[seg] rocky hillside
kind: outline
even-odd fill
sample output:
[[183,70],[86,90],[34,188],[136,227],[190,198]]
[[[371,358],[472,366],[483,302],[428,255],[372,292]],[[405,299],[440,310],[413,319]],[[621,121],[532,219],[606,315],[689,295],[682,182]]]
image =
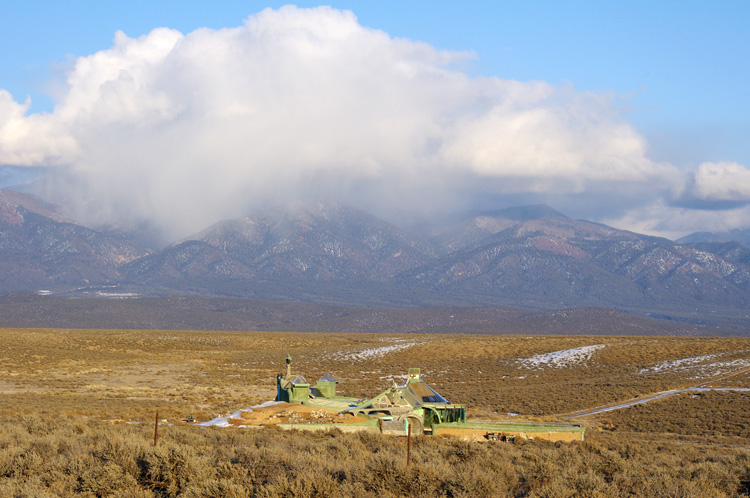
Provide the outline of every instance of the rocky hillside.
[[739,264],[750,265],[750,248],[736,241],[730,242],[704,242],[684,243],[684,245],[691,247],[697,250],[714,254],[730,262]]
[[131,244],[127,239],[80,226],[69,220],[53,207],[26,194],[0,190],[0,292],[38,291],[42,289],[60,290],[91,285],[111,285],[119,283],[121,265],[146,255],[146,250]]
[[607,306],[633,308],[657,306],[675,309],[696,306],[725,306],[741,308],[750,302],[750,268],[742,263],[727,260],[716,254],[676,244],[666,239],[645,236],[593,223],[555,216],[545,218],[520,221],[471,245],[411,272],[409,276],[434,290],[488,297],[520,305],[524,302],[545,305],[578,306]]
[[324,281],[337,280],[368,280],[385,281],[405,271],[427,263],[435,257],[435,253],[429,244],[394,226],[362,211],[330,202],[318,200],[298,203],[240,219],[221,222],[191,238],[209,244],[266,276]]

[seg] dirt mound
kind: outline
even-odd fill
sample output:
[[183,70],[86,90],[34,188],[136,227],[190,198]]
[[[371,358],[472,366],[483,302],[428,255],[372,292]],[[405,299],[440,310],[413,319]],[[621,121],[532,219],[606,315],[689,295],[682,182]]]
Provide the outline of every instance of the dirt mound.
[[282,403],[255,409],[241,413],[241,419],[230,419],[229,422],[234,425],[260,425],[293,424],[346,424],[364,422],[369,419],[348,414],[340,414],[333,410],[305,405],[286,403]]

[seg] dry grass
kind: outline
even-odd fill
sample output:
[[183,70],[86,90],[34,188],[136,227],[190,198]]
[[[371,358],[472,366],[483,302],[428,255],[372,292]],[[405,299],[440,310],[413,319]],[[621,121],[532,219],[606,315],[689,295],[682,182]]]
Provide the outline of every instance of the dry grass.
[[711,391],[710,392],[688,393],[656,403],[635,406],[629,409],[612,412],[603,417],[602,423],[607,429],[619,432],[626,431],[645,433],[666,433],[721,436],[736,436],[750,439],[750,421],[747,416],[750,411],[750,392],[733,392]]
[[[340,393],[353,396],[371,396],[389,387],[391,379],[418,365],[426,381],[451,401],[468,404],[470,417],[504,418],[509,411],[532,417],[543,417],[709,380],[721,362],[738,367],[750,358],[750,339],[580,336],[395,335],[164,331],[0,329],[0,496],[16,497],[81,496],[403,496],[625,496],[740,496],[749,494],[748,427],[745,421],[750,401],[739,393],[708,393],[695,398],[684,396],[604,416],[606,431],[597,430],[594,418],[585,443],[553,445],[542,442],[496,445],[427,438],[417,440],[412,471],[403,470],[404,444],[402,439],[337,433],[297,434],[273,430],[201,429],[180,422],[189,414],[201,421],[274,398],[274,378],[288,352],[294,358],[294,369],[313,382],[326,371],[341,381]],[[601,344],[588,360],[558,368],[525,368],[518,358]],[[171,423],[156,450],[151,446],[155,411]],[[738,387],[750,387],[747,373],[718,383]],[[699,362],[668,363],[687,358],[703,358]]]
[[580,496],[603,497],[650,496],[719,497],[744,495],[750,483],[750,459],[745,449],[726,444],[706,444],[695,440],[670,438],[657,442],[641,439],[624,440],[607,433],[595,433],[586,442],[575,444],[555,444],[538,441],[511,443],[469,443],[456,439],[418,437],[413,441],[411,469],[405,469],[406,442],[401,438],[392,438],[366,433],[346,434],[335,431],[323,433],[298,433],[268,429],[250,431],[172,426],[165,429],[157,447],[151,445],[151,429],[148,425],[112,425],[85,418],[27,415],[7,418],[0,422],[0,496],[41,498],[63,496],[106,497],[391,497],[395,496],[452,497]]
[[[750,340],[742,338],[695,338],[562,336],[410,335],[163,331],[96,330],[90,331],[17,329],[0,329],[0,392],[14,409],[47,407],[62,412],[72,405],[78,412],[136,417],[151,412],[157,404],[169,417],[210,416],[274,397],[274,375],[284,369],[283,359],[288,352],[293,356],[295,370],[312,382],[327,371],[341,381],[340,392],[357,397],[375,395],[413,366],[420,366],[426,380],[451,401],[465,403],[477,413],[487,415],[511,412],[538,416],[569,412],[650,392],[689,385],[710,378],[711,372],[701,372],[693,368],[640,372],[665,362],[717,354],[716,362],[746,361],[750,365]],[[524,368],[516,360],[540,354],[592,345],[605,345],[594,352],[591,359],[562,368]],[[721,385],[750,386],[750,374],[722,381]],[[363,352],[396,346],[376,357],[367,357]],[[48,396],[57,400],[51,405],[45,400]]]

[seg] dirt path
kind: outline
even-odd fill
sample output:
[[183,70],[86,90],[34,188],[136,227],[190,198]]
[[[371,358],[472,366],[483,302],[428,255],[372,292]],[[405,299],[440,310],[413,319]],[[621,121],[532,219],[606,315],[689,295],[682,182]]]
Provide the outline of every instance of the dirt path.
[[639,397],[623,402],[557,416],[565,418],[579,418],[608,412],[650,402],[660,400],[690,392],[723,391],[750,391],[750,388],[716,387],[705,387],[708,385],[745,373],[750,372],[750,367],[744,367],[728,374],[686,387],[654,393]]

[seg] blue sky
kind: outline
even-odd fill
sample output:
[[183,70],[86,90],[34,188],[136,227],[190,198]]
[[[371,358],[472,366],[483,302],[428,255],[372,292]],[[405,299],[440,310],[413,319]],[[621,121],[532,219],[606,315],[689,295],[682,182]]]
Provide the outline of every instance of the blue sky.
[[[645,139],[648,159],[668,163],[683,171],[692,171],[704,163],[730,162],[750,167],[750,36],[746,27],[750,24],[750,1],[697,2],[689,1],[554,2],[550,1],[506,2],[385,1],[381,2],[330,2],[331,7],[353,11],[361,26],[385,31],[391,37],[423,42],[439,50],[469,52],[475,57],[455,63],[451,68],[472,78],[492,77],[523,82],[542,81],[557,87],[567,87],[582,95],[590,91],[610,99],[610,110]],[[65,78],[77,59],[112,48],[115,31],[120,30],[134,39],[158,27],[169,27],[186,34],[203,27],[216,29],[241,26],[245,19],[267,7],[278,9],[284,2],[129,1],[125,2],[64,1],[5,1],[0,11],[0,88],[9,91],[16,102],[23,104],[28,94],[32,100],[27,115],[49,112],[66,96]],[[315,7],[319,3],[297,2],[298,7]]]

